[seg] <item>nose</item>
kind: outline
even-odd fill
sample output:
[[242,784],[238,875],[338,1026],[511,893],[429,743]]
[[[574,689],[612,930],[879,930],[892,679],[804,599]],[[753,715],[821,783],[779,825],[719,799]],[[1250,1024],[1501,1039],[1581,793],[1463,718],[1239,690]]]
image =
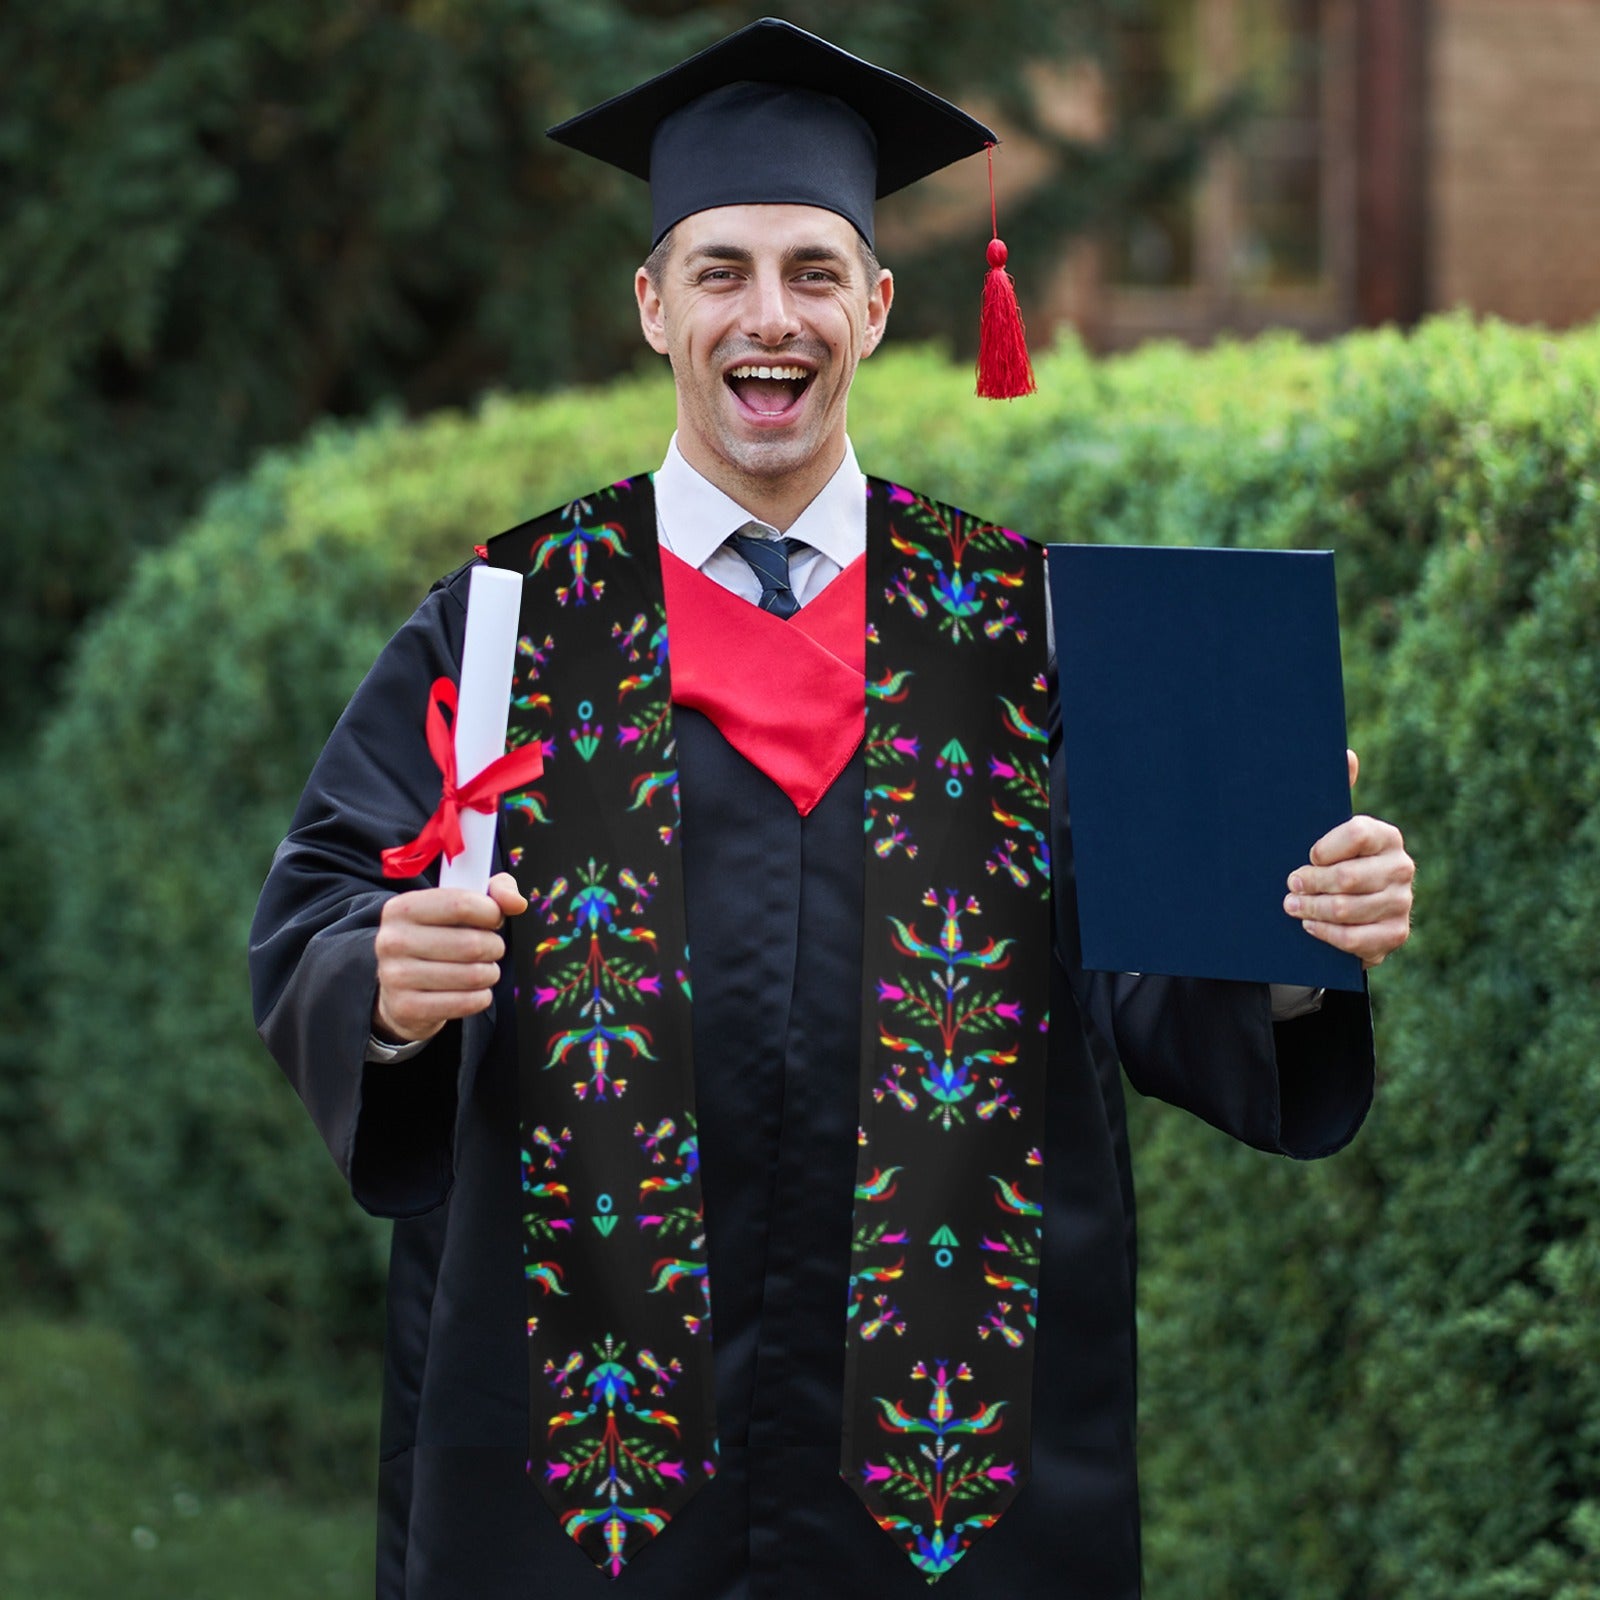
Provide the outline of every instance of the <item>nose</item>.
[[781,273],[774,270],[758,272],[752,280],[748,302],[746,333],[752,339],[769,348],[777,348],[799,334],[800,327],[793,296]]

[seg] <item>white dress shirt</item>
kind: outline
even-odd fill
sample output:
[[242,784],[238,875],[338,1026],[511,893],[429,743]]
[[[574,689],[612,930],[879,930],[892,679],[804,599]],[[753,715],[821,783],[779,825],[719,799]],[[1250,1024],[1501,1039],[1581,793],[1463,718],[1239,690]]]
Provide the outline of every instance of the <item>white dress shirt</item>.
[[756,604],[761,596],[760,580],[750,566],[726,540],[741,529],[772,539],[785,536],[802,541],[805,548],[796,551],[789,562],[791,590],[801,606],[820,592],[866,549],[866,483],[848,439],[843,460],[831,478],[783,534],[750,513],[689,465],[678,449],[675,433],[661,468],[653,477],[660,545],[725,588]]

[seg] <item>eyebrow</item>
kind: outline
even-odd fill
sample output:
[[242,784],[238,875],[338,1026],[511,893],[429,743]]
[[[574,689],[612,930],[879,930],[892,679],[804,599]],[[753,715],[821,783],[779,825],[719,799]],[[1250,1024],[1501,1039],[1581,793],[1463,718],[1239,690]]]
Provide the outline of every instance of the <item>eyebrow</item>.
[[[846,253],[830,245],[802,243],[791,247],[783,253],[781,265],[788,269],[801,264],[814,263],[848,268],[850,259]],[[737,265],[750,266],[754,264],[754,253],[742,245],[715,242],[698,246],[685,257],[685,267],[704,261],[719,261]]]

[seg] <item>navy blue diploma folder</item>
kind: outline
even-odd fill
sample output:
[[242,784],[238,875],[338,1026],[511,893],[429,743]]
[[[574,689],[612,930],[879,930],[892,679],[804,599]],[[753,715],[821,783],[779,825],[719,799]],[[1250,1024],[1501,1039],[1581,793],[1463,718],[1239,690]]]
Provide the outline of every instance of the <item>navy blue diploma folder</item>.
[[1083,964],[1092,969],[1362,989],[1360,960],[1311,936],[1281,908],[1290,871],[1308,862],[1312,842],[1351,815],[1332,553],[1061,545],[1048,555]]

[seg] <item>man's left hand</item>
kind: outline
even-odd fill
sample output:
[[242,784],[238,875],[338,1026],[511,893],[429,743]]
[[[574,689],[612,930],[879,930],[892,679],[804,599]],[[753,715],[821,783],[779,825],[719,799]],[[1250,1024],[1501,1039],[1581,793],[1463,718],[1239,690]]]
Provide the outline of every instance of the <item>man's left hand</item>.
[[[1290,873],[1284,910],[1301,921],[1306,931],[1330,944],[1359,956],[1367,969],[1376,965],[1409,938],[1415,865],[1396,826],[1370,816],[1357,815],[1324,835],[1312,846],[1309,863]],[[1350,782],[1353,789],[1360,766],[1355,751],[1348,751]]]

